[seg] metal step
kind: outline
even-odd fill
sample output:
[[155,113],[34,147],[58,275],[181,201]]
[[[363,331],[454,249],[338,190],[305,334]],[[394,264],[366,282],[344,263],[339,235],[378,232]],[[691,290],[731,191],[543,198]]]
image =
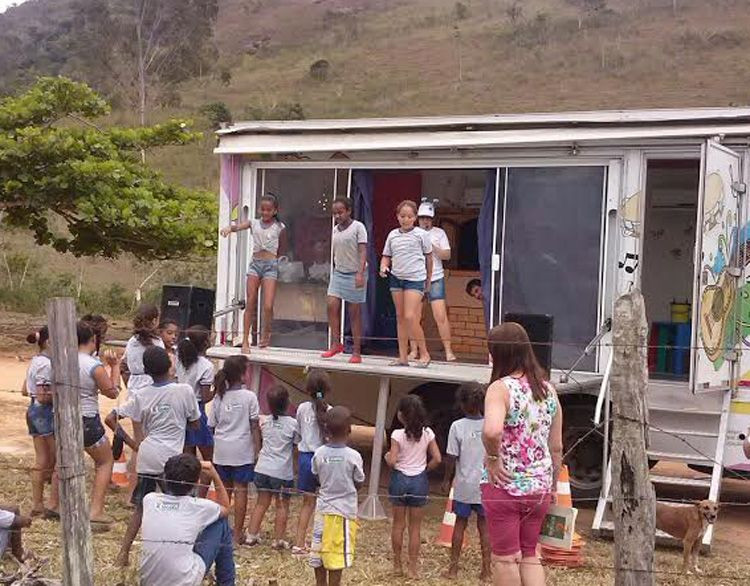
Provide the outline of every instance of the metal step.
[[651,429],[649,431],[649,447],[652,451],[664,453],[672,453],[689,454],[706,457],[708,459],[712,459],[715,453],[718,440],[718,435],[714,432],[698,430],[666,429]]
[[662,461],[674,461],[692,464],[700,464],[713,467],[714,463],[713,459],[696,453],[687,453],[667,452],[652,450],[647,450],[648,459]]
[[718,438],[718,432],[696,430],[674,429],[658,428],[653,426],[649,426],[649,431],[655,433],[661,433],[670,435],[710,438]]
[[[658,545],[665,545],[682,547],[682,541],[656,528],[655,533],[655,540]],[[606,520],[602,522],[598,531],[600,536],[612,536],[614,533],[614,524],[613,520]]]
[[655,484],[674,486],[695,487],[710,489],[711,483],[711,477],[697,478],[676,477],[652,474],[650,477],[651,482]]

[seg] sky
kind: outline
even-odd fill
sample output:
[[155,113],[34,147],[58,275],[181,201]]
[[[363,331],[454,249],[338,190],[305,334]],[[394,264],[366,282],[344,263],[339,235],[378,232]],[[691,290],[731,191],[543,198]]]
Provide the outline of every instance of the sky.
[[0,0],[0,13],[4,12],[7,8],[14,4],[20,4],[24,2],[26,0]]

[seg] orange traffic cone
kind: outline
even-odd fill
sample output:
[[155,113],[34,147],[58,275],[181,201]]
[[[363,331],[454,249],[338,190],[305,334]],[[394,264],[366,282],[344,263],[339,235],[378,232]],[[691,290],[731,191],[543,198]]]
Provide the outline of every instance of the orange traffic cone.
[[[582,548],[585,542],[578,533],[574,533],[573,542],[570,550],[545,545],[541,545],[542,558],[547,565],[551,565],[571,567],[577,567],[583,564]],[[561,507],[573,507],[570,485],[568,466],[563,465],[560,472],[557,484],[557,505]]]
[[217,495],[213,481],[211,481],[206,497],[207,498],[215,502],[217,502]]
[[129,486],[129,477],[127,469],[127,460],[125,456],[124,449],[118,460],[114,464],[111,479],[111,483],[119,487],[125,488]]
[[447,502],[442,523],[438,537],[436,541],[437,544],[446,547],[451,547],[452,541],[452,537],[456,519],[456,515],[452,512],[453,496],[453,489],[451,488]]

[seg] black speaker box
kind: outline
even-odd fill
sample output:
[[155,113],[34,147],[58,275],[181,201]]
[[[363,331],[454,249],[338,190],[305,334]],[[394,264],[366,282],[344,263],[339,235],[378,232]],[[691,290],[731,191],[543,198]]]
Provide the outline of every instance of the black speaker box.
[[181,331],[187,330],[190,326],[199,325],[204,326],[210,330],[213,325],[213,316],[215,301],[215,291],[199,287],[174,285],[164,285],[162,290],[161,311],[161,319],[172,319],[177,322]]
[[504,322],[516,322],[523,326],[527,332],[538,361],[543,369],[549,374],[552,367],[553,316],[545,314],[536,314],[506,313],[504,317]]

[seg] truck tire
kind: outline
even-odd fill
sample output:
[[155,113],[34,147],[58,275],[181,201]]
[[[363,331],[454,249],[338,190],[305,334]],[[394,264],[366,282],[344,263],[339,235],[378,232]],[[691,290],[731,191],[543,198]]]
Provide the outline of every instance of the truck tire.
[[[599,498],[603,480],[602,458],[603,454],[603,435],[597,432],[589,433],[594,426],[593,421],[594,410],[596,401],[593,397],[569,397],[561,396],[560,400],[563,408],[563,453],[567,454],[564,460],[569,469],[571,490],[573,499],[582,503],[586,502],[593,503],[593,499]],[[580,439],[588,434],[584,440]]]

